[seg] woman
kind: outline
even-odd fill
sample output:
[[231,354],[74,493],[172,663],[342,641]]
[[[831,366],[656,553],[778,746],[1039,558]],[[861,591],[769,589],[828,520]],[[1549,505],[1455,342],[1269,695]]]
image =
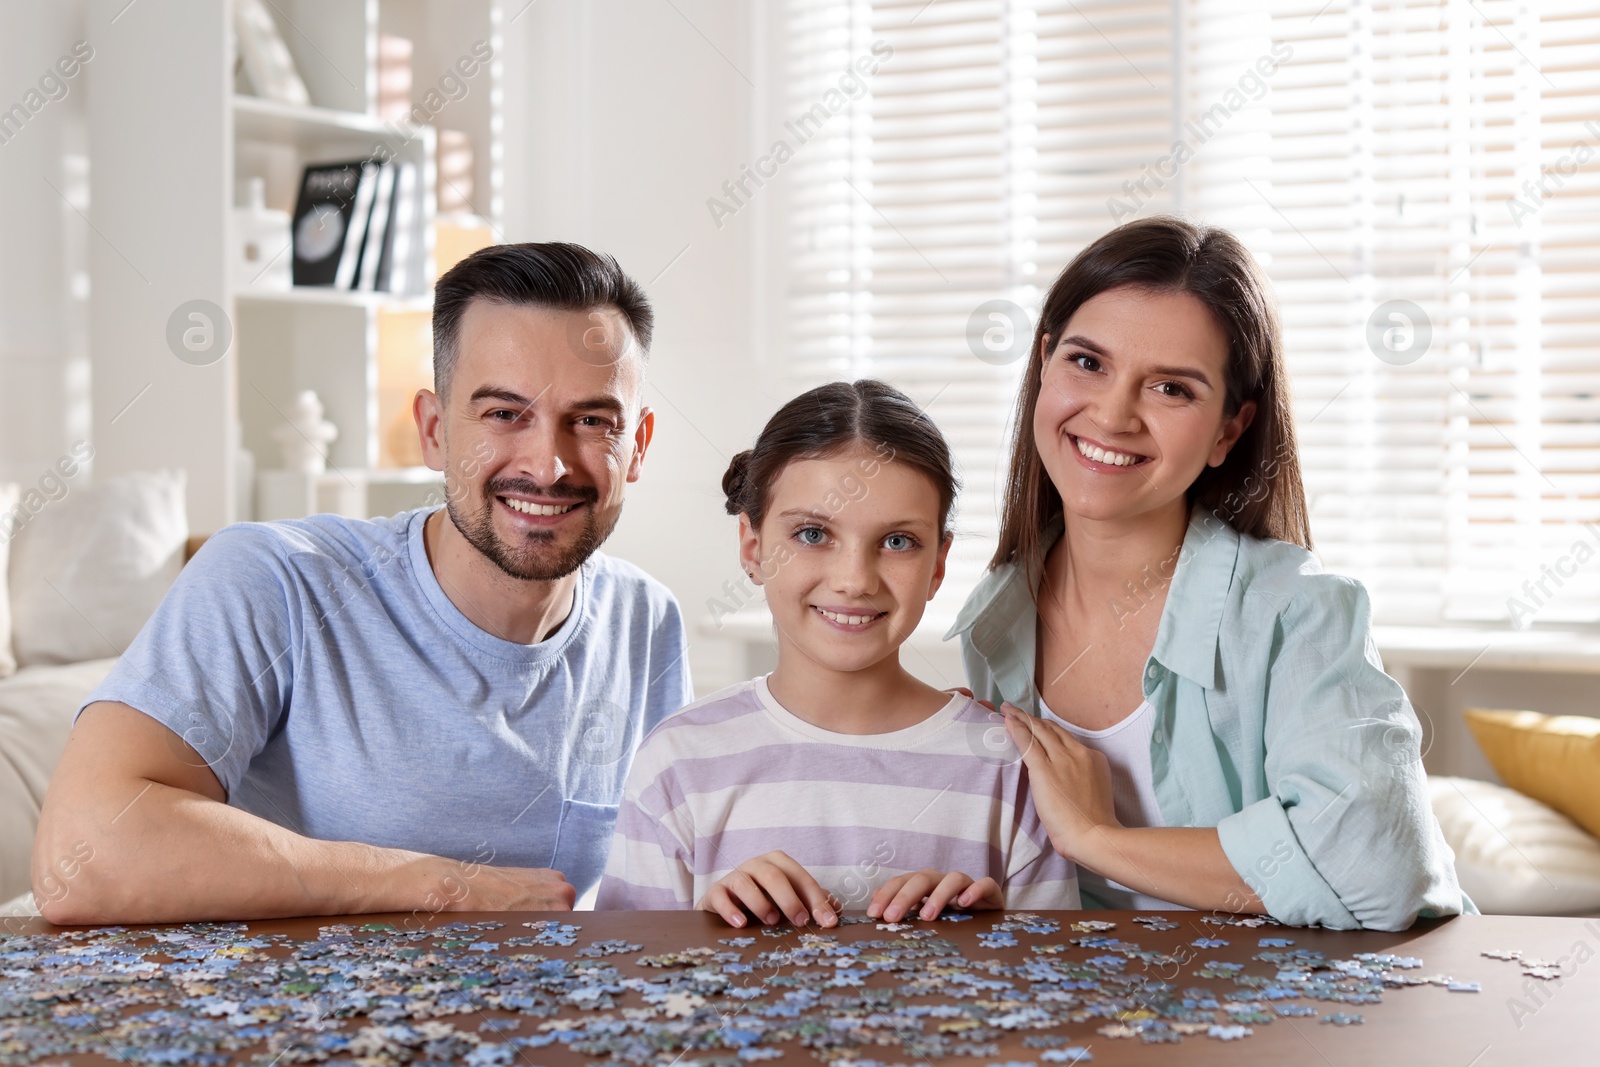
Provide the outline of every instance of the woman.
[[1153,908],[1178,906],[1269,914],[1285,923],[1403,930],[1418,917],[1471,912],[1429,804],[1419,752],[1420,728],[1402,688],[1382,671],[1370,634],[1369,599],[1359,582],[1322,572],[1311,552],[1275,304],[1252,257],[1229,233],[1156,217],[1114,229],[1080,254],[1055,282],[1043,307],[1021,392],[998,549],[955,625],[975,695],[1003,706],[1007,731],[1024,751],[1037,809],[1057,850],[1078,864],[1085,907]]

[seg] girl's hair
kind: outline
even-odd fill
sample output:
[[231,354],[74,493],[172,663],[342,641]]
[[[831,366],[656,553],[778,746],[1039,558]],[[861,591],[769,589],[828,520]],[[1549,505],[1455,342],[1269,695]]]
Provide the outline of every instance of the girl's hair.
[[1053,285],[1043,305],[1015,410],[1015,426],[997,548],[989,568],[1015,562],[1031,570],[1042,566],[1041,547],[1044,531],[1064,513],[1061,497],[1042,466],[1034,436],[1033,415],[1041,392],[1045,337],[1056,341],[1074,312],[1095,295],[1121,287],[1191,294],[1210,310],[1228,338],[1225,413],[1231,418],[1248,399],[1257,402],[1256,416],[1219,467],[1206,467],[1186,492],[1191,506],[1209,510],[1243,534],[1289,541],[1311,549],[1311,535],[1294,434],[1276,303],[1253,257],[1231,233],[1166,215],[1128,223],[1100,237],[1076,256]]
[[[770,501],[771,490],[782,470],[793,461],[827,457],[861,442],[874,448],[882,462],[901,462],[927,475],[939,494],[939,525],[942,534],[949,536],[949,520],[958,485],[948,444],[931,419],[907,395],[879,380],[863,379],[853,382],[835,382],[812,389],[785,403],[769,420],[752,448],[735,455],[722,479],[728,514],[747,514],[753,527],[759,528]],[[840,497],[854,499],[861,488],[841,487]]]

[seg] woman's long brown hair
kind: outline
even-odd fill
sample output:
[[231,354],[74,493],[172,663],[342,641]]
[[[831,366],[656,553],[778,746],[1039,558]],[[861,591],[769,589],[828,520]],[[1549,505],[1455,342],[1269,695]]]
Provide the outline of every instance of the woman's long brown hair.
[[1243,534],[1292,542],[1309,549],[1312,542],[1292,420],[1276,302],[1254,259],[1233,234],[1167,215],[1130,222],[1102,236],[1077,255],[1055,282],[1044,302],[1015,409],[1015,428],[997,548],[989,567],[1018,562],[1028,569],[1030,585],[1037,585],[1044,531],[1063,514],[1062,499],[1043,468],[1034,437],[1034,411],[1041,392],[1046,338],[1057,339],[1075,311],[1093,296],[1120,287],[1191,294],[1212,312],[1228,338],[1225,413],[1231,417],[1247,399],[1257,402],[1256,416],[1219,467],[1206,467],[1186,493],[1193,508],[1205,508]]

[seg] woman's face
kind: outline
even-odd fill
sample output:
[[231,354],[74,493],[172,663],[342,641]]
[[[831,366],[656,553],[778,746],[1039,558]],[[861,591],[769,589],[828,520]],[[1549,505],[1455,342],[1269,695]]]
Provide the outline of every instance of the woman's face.
[[1081,304],[1056,337],[1043,337],[1042,389],[1032,418],[1035,441],[1044,466],[1069,516],[1098,520],[1128,520],[1179,504],[1204,467],[1219,465],[1254,417],[1255,403],[1247,400],[1232,418],[1224,414],[1228,339],[1219,323],[1198,299],[1184,292],[1158,292],[1126,287],[1106,291]]

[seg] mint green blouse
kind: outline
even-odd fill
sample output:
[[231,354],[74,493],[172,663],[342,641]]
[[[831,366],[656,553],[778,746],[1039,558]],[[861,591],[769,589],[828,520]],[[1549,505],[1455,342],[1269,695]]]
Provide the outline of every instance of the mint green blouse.
[[[1403,930],[1417,918],[1477,912],[1457,883],[1453,855],[1432,812],[1420,755],[1421,727],[1402,687],[1384,672],[1370,632],[1370,603],[1364,587],[1353,579],[1323,572],[1313,555],[1297,545],[1243,535],[1214,515],[1194,509],[1174,569],[1145,579],[1152,589],[1171,576],[1158,633],[1144,670],[1141,689],[1156,711],[1150,750],[1156,799],[1167,826],[1216,826],[1226,856],[1276,920],[1296,925]],[[1035,676],[1037,617],[1033,591],[1017,565],[1003,565],[983,577],[945,638],[959,635],[969,680],[976,696],[1041,714]],[[1134,612],[1142,602],[1132,589],[1117,611]],[[1047,534],[1046,549],[1061,536],[1060,523]]]

